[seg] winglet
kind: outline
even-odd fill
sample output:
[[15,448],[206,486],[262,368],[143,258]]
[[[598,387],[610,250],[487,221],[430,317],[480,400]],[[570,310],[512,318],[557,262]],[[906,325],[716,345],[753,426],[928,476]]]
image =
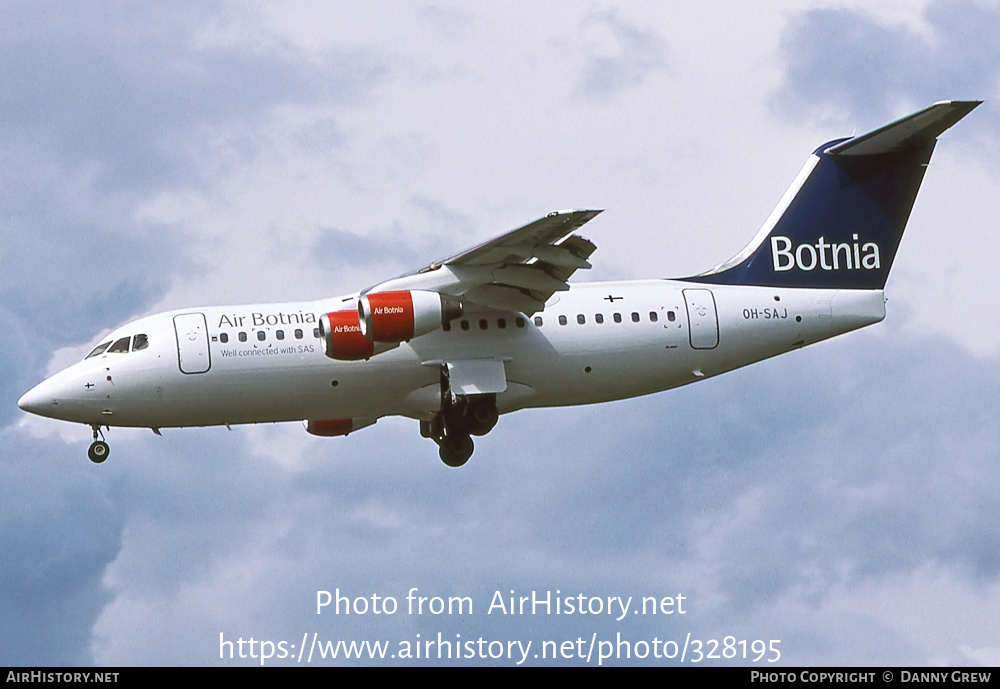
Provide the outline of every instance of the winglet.
[[941,101],[915,113],[909,115],[863,135],[846,140],[826,148],[824,152],[832,156],[848,156],[873,155],[919,149],[930,143],[983,102],[981,101]]

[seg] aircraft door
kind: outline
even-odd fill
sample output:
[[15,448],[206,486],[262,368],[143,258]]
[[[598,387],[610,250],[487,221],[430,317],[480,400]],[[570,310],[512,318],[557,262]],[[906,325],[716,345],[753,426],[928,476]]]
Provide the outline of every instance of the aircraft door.
[[191,313],[174,316],[174,322],[178,352],[178,360],[180,371],[186,374],[192,374],[203,373],[209,370],[211,363],[206,319],[203,313]]
[[689,325],[689,336],[690,344],[693,349],[713,349],[719,344],[719,327],[716,306],[713,293],[707,289],[683,289]]

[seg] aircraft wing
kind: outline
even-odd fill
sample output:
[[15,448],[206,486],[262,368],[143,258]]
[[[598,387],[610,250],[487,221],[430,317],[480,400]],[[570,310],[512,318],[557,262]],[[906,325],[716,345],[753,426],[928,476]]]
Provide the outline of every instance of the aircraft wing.
[[431,264],[423,269],[394,278],[365,290],[362,294],[401,290],[428,290],[462,298],[466,301],[494,308],[532,314],[543,309],[545,303],[556,292],[570,289],[566,281],[577,269],[590,269],[589,256],[597,249],[593,243],[574,233],[584,224],[599,214],[601,210],[568,210],[554,212],[482,244]]

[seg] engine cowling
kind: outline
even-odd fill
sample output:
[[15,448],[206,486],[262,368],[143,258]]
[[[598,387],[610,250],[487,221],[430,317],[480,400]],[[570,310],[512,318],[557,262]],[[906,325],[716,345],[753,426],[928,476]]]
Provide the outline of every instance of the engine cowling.
[[366,359],[398,346],[398,342],[390,344],[374,342],[368,339],[362,334],[359,323],[359,315],[357,311],[350,310],[327,313],[319,318],[319,327],[325,355],[333,359],[350,361]]
[[306,429],[310,434],[323,437],[330,437],[345,436],[352,432],[371,425],[377,421],[377,417],[361,417],[357,418],[336,419],[314,420],[306,420],[303,422]]
[[441,328],[443,324],[463,314],[461,304],[456,299],[433,292],[418,290],[369,293],[359,300],[358,311],[360,330],[363,336],[369,340],[380,343],[400,343]]

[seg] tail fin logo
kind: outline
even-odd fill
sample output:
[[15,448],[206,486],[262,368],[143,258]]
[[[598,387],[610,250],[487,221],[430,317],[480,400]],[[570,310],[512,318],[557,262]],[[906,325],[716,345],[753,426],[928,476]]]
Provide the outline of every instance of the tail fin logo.
[[873,242],[860,243],[857,234],[852,234],[853,243],[827,243],[822,235],[815,244],[803,243],[793,248],[793,241],[787,236],[770,236],[774,272],[785,272],[795,268],[805,271],[811,271],[818,268],[823,271],[852,270],[878,270],[881,265],[879,246]]
[[816,149],[748,246],[713,270],[684,279],[697,283],[819,289],[884,289],[892,265],[938,137],[977,106],[979,101],[943,101],[863,135],[829,142]]

